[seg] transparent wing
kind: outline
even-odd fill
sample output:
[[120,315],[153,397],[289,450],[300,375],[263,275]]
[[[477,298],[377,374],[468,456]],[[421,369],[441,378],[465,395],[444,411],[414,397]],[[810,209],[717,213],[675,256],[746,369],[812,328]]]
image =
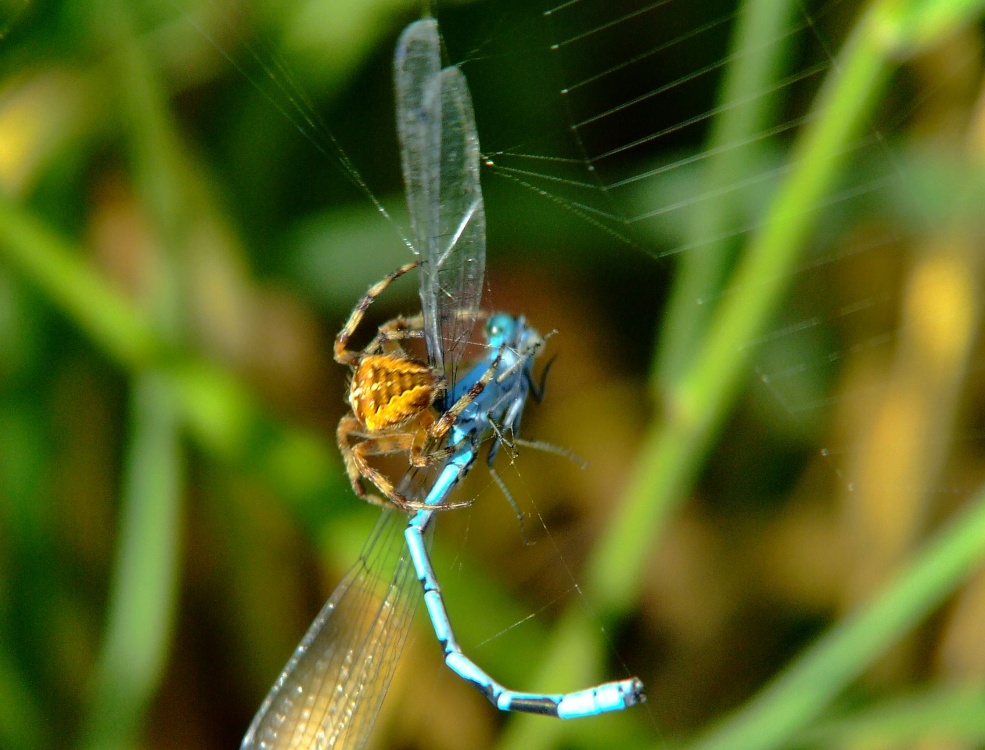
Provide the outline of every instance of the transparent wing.
[[442,70],[425,91],[425,108],[434,115],[430,120],[429,149],[431,192],[438,195],[434,236],[429,244],[429,262],[424,266],[421,281],[422,305],[432,304],[435,308],[436,328],[439,335],[435,346],[442,354],[443,371],[453,387],[457,366],[463,355],[476,320],[482,293],[485,259],[485,216],[479,178],[479,147],[470,93],[463,73],[455,66]]
[[[428,19],[413,23],[402,33],[395,56],[395,85],[403,170],[415,244],[424,261],[421,268],[421,295],[429,357],[454,385],[454,371],[462,356],[476,318],[482,290],[485,254],[485,218],[479,183],[479,151],[471,100],[465,78],[457,68],[440,69],[440,41],[435,20]],[[361,556],[322,609],[264,701],[241,744],[241,750],[362,748],[366,743],[394,673],[420,596],[403,537],[407,517],[387,510],[381,516]],[[424,497],[433,480],[434,470],[409,472],[402,485],[407,497]]]
[[405,184],[416,244],[425,261],[420,270],[420,291],[429,359],[454,386],[456,371],[475,323],[482,292],[485,258],[485,216],[479,178],[479,147],[471,98],[465,77],[455,66],[440,70],[440,43],[435,20],[427,19],[411,24],[402,35],[395,59],[398,131],[400,136]]
[[425,19],[410,24],[402,33],[395,50],[394,71],[397,128],[401,149],[402,168],[415,248],[427,259],[426,244],[433,232],[432,200],[430,196],[431,185],[427,177],[427,114],[424,108],[425,87],[439,74],[441,66],[440,42],[436,20]]
[[362,748],[366,743],[394,673],[420,596],[403,540],[406,516],[385,510],[376,525],[361,556],[322,609],[264,701],[241,744],[241,750],[325,749]]

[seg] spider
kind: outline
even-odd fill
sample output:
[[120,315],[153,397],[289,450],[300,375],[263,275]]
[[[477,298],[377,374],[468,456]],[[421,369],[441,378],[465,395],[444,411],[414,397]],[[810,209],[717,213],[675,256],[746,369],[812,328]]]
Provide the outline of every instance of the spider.
[[[423,504],[408,499],[398,492],[391,481],[369,463],[369,457],[407,452],[412,466],[424,467],[455,451],[459,446],[441,447],[459,415],[482,391],[491,380],[500,361],[499,356],[475,384],[439,417],[433,405],[440,395],[447,392],[447,382],[437,369],[406,354],[398,343],[403,339],[423,338],[423,316],[399,316],[381,326],[376,336],[363,351],[353,351],[347,347],[369,306],[393,281],[419,265],[418,261],[403,266],[372,286],[354,308],[335,340],[334,357],[338,363],[354,368],[347,398],[351,411],[340,420],[337,430],[337,440],[349,480],[357,497],[383,507],[391,506],[406,511],[422,509]],[[361,482],[365,478],[377,487],[385,498],[368,493]],[[441,506],[445,508],[457,507],[463,503]]]

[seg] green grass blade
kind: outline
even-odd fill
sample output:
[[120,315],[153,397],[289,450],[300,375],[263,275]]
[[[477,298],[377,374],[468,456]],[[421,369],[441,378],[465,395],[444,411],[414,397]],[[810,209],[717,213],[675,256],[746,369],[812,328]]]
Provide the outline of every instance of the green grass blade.
[[890,72],[890,64],[874,28],[872,11],[861,17],[816,101],[815,115],[804,130],[792,156],[792,170],[751,242],[730,283],[732,292],[716,312],[706,338],[694,362],[677,382],[669,385],[667,421],[656,425],[645,443],[624,504],[588,568],[588,591],[606,612],[616,616],[629,610],[634,602],[648,552],[668,516],[685,495],[707,451],[734,402],[746,372],[751,347],[783,297],[810,233],[821,214],[816,208],[837,179],[845,163],[848,143],[857,135]]
[[985,743],[985,687],[976,686],[931,688],[919,693],[892,698],[844,716],[820,722],[798,736],[797,744],[824,748],[852,744],[873,747],[887,747],[919,742],[958,743],[980,746]]
[[[754,170],[755,152],[763,147],[762,134],[774,120],[782,100],[776,83],[783,73],[790,46],[796,37],[788,32],[796,3],[771,0],[749,0],[740,6],[728,59],[732,61],[726,68],[718,102],[720,114],[715,118],[705,150],[709,157],[704,162],[699,192],[710,194],[723,185],[737,185]],[[718,195],[715,200],[699,200],[692,215],[683,245],[691,249],[679,255],[671,297],[663,318],[654,368],[655,384],[676,381],[700,344],[714,306],[699,301],[717,299],[737,249],[732,233],[741,216],[741,191],[731,190]]]
[[180,508],[184,469],[179,442],[179,411],[171,389],[156,375],[143,375],[135,381],[132,402],[132,432],[127,460],[119,540],[110,591],[108,622],[96,672],[94,692],[83,745],[91,750],[133,747],[146,712],[161,679],[175,615],[181,517]]
[[120,365],[128,369],[138,370],[148,365],[159,349],[154,329],[147,318],[136,311],[118,291],[92,270],[80,252],[27,211],[0,197],[0,258],[5,258],[13,268],[32,281],[52,303],[72,319],[93,341],[103,351]]
[[32,691],[32,686],[18,672],[4,647],[0,644],[0,705],[4,706],[0,713],[0,746],[25,750],[32,750],[50,746],[51,738],[47,736],[44,713]]
[[765,750],[782,746],[819,714],[842,689],[855,679],[896,641],[937,608],[985,560],[985,493],[984,489],[978,493],[971,506],[928,542],[905,571],[870,604],[836,626],[788,667],[748,705],[687,747],[691,750]]
[[[845,161],[846,147],[861,129],[890,72],[892,65],[874,28],[872,11],[862,15],[814,106],[815,115],[801,135],[794,152],[792,173],[777,195],[759,231],[753,236],[731,283],[734,291],[718,309],[693,362],[668,390],[668,419],[655,425],[646,438],[625,499],[586,567],[586,595],[604,622],[614,620],[632,610],[641,583],[646,560],[670,514],[684,498],[737,395],[754,341],[783,297],[806,240],[821,212],[803,208],[818,206],[839,175]],[[555,744],[563,729],[535,724],[531,717],[517,717],[502,747],[547,747]],[[557,641],[544,659],[544,665],[564,664],[572,655],[562,650],[571,644]],[[554,683],[554,675],[547,668],[541,672],[541,683]]]
[[959,27],[971,23],[981,16],[985,5],[981,0],[913,0],[901,3],[887,14],[883,31],[887,44],[895,46],[900,53],[912,54],[920,49],[936,42]]
[[345,493],[336,454],[319,435],[281,423],[265,413],[247,387],[230,373],[202,359],[171,351],[158,337],[148,318],[85,262],[80,251],[24,209],[0,200],[0,258],[6,258],[14,269],[36,287],[109,357],[133,375],[153,369],[165,376],[175,390],[184,422],[197,442],[214,455],[244,467],[249,474],[258,473],[293,502],[293,511],[312,528],[331,506],[326,500]]

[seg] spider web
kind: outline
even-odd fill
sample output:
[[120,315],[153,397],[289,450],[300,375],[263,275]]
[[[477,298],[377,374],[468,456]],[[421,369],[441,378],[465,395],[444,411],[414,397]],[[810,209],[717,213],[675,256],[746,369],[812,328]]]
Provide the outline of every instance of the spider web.
[[[743,18],[736,4],[665,0],[649,3],[576,0],[531,12],[529,5],[500,2],[437,11],[451,60],[462,63],[475,97],[478,126],[489,169],[482,182],[487,194],[492,265],[504,245],[533,248],[490,281],[493,298],[502,307],[563,315],[537,302],[536,263],[563,262],[592,307],[607,324],[596,329],[575,318],[559,320],[563,350],[600,360],[587,382],[634,375],[642,402],[646,377],[671,378],[685,368],[716,308],[742,292],[731,280],[772,201],[792,172],[791,150],[815,116],[813,104],[825,82],[837,74],[838,55],[858,8],[847,2],[794,3],[752,45],[738,52],[730,45]],[[927,228],[949,212],[925,199],[937,167],[903,142],[931,99],[977,64],[975,50],[961,48],[949,73],[921,88],[899,75],[858,136],[847,145],[839,180],[818,204],[802,206],[815,226],[795,265],[782,271],[788,291],[764,330],[752,340],[734,342],[748,353],[747,387],[698,484],[702,502],[743,512],[778,507],[810,494],[858,513],[888,512],[898,503],[915,531],[976,488],[980,478],[968,466],[983,447],[976,406],[960,411],[966,380],[983,365],[971,342],[947,372],[938,371],[925,346],[963,324],[973,329],[977,308],[946,307],[940,320],[929,314],[935,299],[955,304],[956,272],[969,255],[928,241]],[[396,151],[377,160],[326,128],[288,60],[279,62],[251,48],[246,58],[260,73],[238,66],[286,121],[343,168],[367,209],[345,209],[349,223],[358,222],[360,242],[382,257],[394,257],[392,205],[401,205],[395,181],[380,176],[375,163],[389,161],[396,177]],[[305,219],[290,248],[300,263],[288,274],[338,306],[375,275],[359,268],[355,287],[325,285],[352,259],[325,256],[324,247],[343,243],[328,223]],[[578,548],[552,504],[543,511],[543,533],[553,538],[533,554],[560,560],[561,574],[534,580],[545,559],[511,571],[539,588],[538,601],[555,604],[577,595]],[[489,547],[489,522],[477,510],[440,523],[476,547]],[[507,478],[522,504],[539,493],[537,471],[510,467]],[[771,68],[751,90],[729,84],[729,75],[757,63]],[[560,420],[545,415],[526,434],[567,442]],[[558,385],[563,409],[592,403],[591,390]],[[609,463],[577,436],[572,447],[600,464],[630,470],[630,461]],[[504,631],[522,628],[529,613],[480,635],[494,647]],[[681,311],[691,331],[669,331],[661,315],[671,307]],[[673,294],[677,276],[688,267],[705,282]],[[386,73],[374,70],[375,92],[386,92]],[[354,97],[342,92],[333,127]],[[488,483],[473,479],[469,491],[486,496]],[[611,484],[595,483],[596,496],[614,496]],[[589,414],[602,433],[607,415]],[[603,343],[594,349],[579,347],[581,339]],[[388,109],[379,131],[391,128]],[[383,232],[390,241],[372,245]]]
[[[933,56],[898,72],[860,130],[834,156],[845,161],[836,181],[820,201],[799,207],[813,225],[794,264],[781,270],[786,293],[761,334],[733,344],[747,353],[746,387],[701,475],[696,492],[707,511],[747,520],[724,522],[723,536],[754,525],[764,550],[781,551],[792,573],[765,568],[796,606],[816,612],[852,606],[873,593],[928,531],[981,485],[978,459],[983,447],[975,382],[984,362],[977,340],[981,268],[976,252],[982,226],[965,205],[960,149],[934,157],[926,151],[939,106],[954,111],[974,106],[980,55],[974,43],[950,50],[947,67],[931,72]],[[701,333],[729,299],[766,287],[768,279],[737,280],[736,271],[764,228],[769,207],[793,174],[797,144],[814,122],[822,89],[841,75],[839,55],[860,9],[847,2],[790,3],[766,25],[756,4],[618,3],[575,0],[545,9],[539,46],[522,34],[500,45],[501,58],[519,57],[553,87],[554,116],[566,125],[564,137],[544,126],[543,90],[510,110],[520,118],[482,130],[492,172],[520,193],[524,189],[541,202],[535,221],[553,204],[557,227],[569,220],[583,229],[557,233],[569,262],[611,291],[595,300],[610,321],[605,334],[629,348],[652,342],[652,359],[615,350],[612,369],[637,367],[656,380],[658,408],[674,414],[674,382],[700,350]],[[474,61],[481,68],[497,43],[475,42]],[[814,571],[819,561],[844,573],[837,585]],[[700,693],[692,678],[662,696],[672,703],[683,690]],[[742,49],[735,46],[744,21],[759,24]],[[522,225],[527,219],[514,202],[509,220]],[[755,6],[760,13],[752,22],[742,16]],[[750,521],[769,510],[768,522]],[[490,212],[491,228],[504,221]],[[969,135],[957,126],[953,138]]]
[[[858,9],[848,2],[791,3],[771,31],[739,51],[729,46],[741,18],[741,8],[729,5],[688,4],[672,0],[644,3],[606,3],[577,0],[548,8],[544,14],[545,40],[535,66],[557,76],[555,100],[567,125],[568,147],[512,133],[484,139],[493,173],[550,201],[596,231],[594,252],[612,262],[679,271],[688,266],[709,267],[710,280],[684,303],[702,326],[727,296],[743,292],[728,281],[751,240],[762,230],[767,207],[792,171],[791,148],[816,114],[811,107],[825,80],[837,76],[837,53]],[[838,432],[817,433],[842,418],[862,422],[895,385],[888,368],[905,355],[919,321],[907,317],[907,305],[918,304],[919,290],[907,285],[939,282],[947,264],[915,270],[913,261],[925,252],[914,247],[940,207],[921,205],[925,163],[893,140],[936,94],[932,87],[909,99],[906,79],[899,76],[863,129],[844,149],[845,169],[819,204],[802,206],[815,225],[796,265],[788,270],[784,301],[760,337],[739,344],[750,351],[752,371],[765,400],[776,404],[772,414],[797,429],[812,431],[819,451],[850,491],[861,479],[845,461],[852,447],[839,441]],[[761,85],[746,90],[727,79],[737,71],[757,65],[774,67]],[[968,74],[978,60],[973,50],[955,53],[950,78]],[[964,492],[975,487],[943,481],[930,492]],[[638,298],[634,313],[656,315],[660,306]],[[851,377],[867,366],[883,367],[881,379]],[[952,440],[978,439],[967,427]],[[656,367],[675,371],[658,353]],[[633,247],[638,253],[622,253],[618,245]]]

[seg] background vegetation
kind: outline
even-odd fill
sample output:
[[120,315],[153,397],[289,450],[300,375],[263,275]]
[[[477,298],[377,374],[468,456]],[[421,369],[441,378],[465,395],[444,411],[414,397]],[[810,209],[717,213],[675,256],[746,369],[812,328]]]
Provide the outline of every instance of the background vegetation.
[[[509,685],[563,689],[639,673],[651,702],[628,713],[573,723],[501,716],[445,670],[424,622],[406,653],[377,730],[378,747],[923,747],[985,745],[985,512],[981,377],[983,118],[981,2],[958,0],[803,5],[799,2],[669,3],[658,20],[638,4],[586,3],[587,29],[638,11],[617,33],[592,35],[590,51],[551,53],[551,42],[572,38],[562,14],[499,0],[436,7],[451,61],[465,61],[491,166],[484,176],[490,225],[489,305],[523,312],[543,330],[557,329],[547,401],[526,414],[525,435],[569,447],[590,461],[588,470],[530,450],[501,468],[528,518],[529,546],[486,473],[478,469],[461,492],[477,503],[443,518],[435,548],[453,619],[475,657]],[[0,748],[234,747],[285,659],[359,549],[376,514],[352,498],[332,442],[347,375],[330,361],[331,338],[365,287],[410,257],[399,236],[402,209],[388,67],[396,34],[421,11],[414,2],[6,2],[0,23]],[[601,112],[603,100],[566,101],[559,90],[643,38],[644,49],[704,23],[715,30],[676,50],[665,66],[711,73],[671,87],[675,99],[642,125],[650,145],[610,169],[649,178],[627,198],[593,189],[600,204],[645,221],[609,222],[555,179],[546,197],[512,167],[523,153],[575,157],[538,167],[555,176],[595,152],[579,111]],[[412,282],[389,294],[379,317],[416,307]],[[387,221],[345,170],[347,158],[395,219]],[[591,137],[629,144],[630,122]]]

